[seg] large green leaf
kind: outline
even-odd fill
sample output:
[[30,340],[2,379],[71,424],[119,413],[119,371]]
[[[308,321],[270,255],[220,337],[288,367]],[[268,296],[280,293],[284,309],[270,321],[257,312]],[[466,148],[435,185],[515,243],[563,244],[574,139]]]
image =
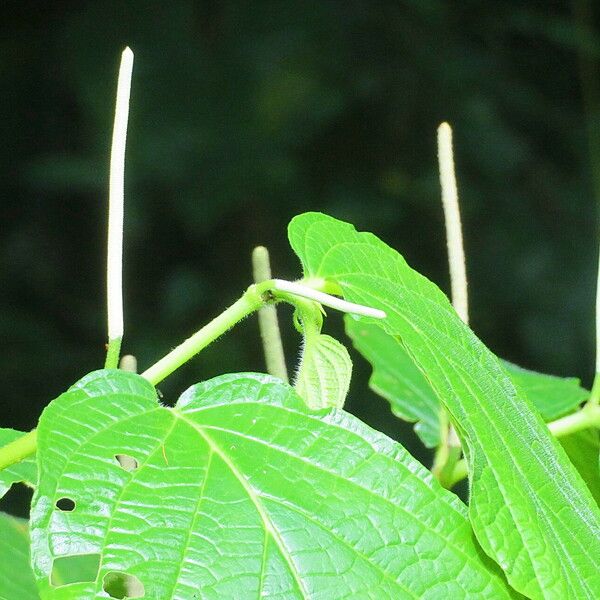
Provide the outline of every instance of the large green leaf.
[[500,362],[461,321],[442,292],[432,283],[409,267],[400,255],[370,233],[359,233],[350,225],[317,213],[309,213],[293,219],[289,229],[290,242],[303,263],[305,276],[318,286],[320,278],[340,288],[346,299],[387,311],[387,318],[379,323],[388,333],[400,338],[412,359],[427,378],[436,394],[444,403],[458,432],[469,463],[471,492],[469,514],[476,534],[484,550],[498,562],[515,588],[531,598],[597,598],[600,585],[600,512],[589,491],[560,446],[552,437],[540,416],[525,397],[518,394]]
[[[226,375],[188,389],[174,409],[158,405],[153,387],[138,375],[117,371],[100,371],[90,374],[48,406],[41,417],[38,433],[39,482],[32,509],[32,551],[34,571],[42,598],[107,598],[101,587],[109,574],[126,574],[144,584],[146,598],[202,599],[292,598],[478,598],[508,598],[512,593],[494,564],[477,548],[463,503],[444,489],[401,446],[339,409],[310,411],[293,389],[274,377],[254,374]],[[56,587],[47,580],[57,557],[99,554],[99,570],[94,580]]]
[[[4,495],[13,484],[21,482],[33,487],[37,478],[37,468],[35,458],[32,456],[21,461],[4,469],[0,470],[0,498]],[[0,428],[0,447],[5,445],[24,435],[24,433],[16,430],[5,428]]]
[[29,538],[27,521],[4,513],[0,511],[0,600],[35,600],[39,599],[29,559]]
[[[356,319],[349,315],[345,318],[347,332],[355,347],[372,365],[373,373],[368,384],[374,391],[389,401],[394,414],[406,421],[416,422],[415,431],[427,447],[435,447],[440,442],[440,409],[439,400],[423,372],[419,369],[403,346],[399,337],[387,334],[381,326]],[[507,361],[501,361],[511,380],[528,398],[540,412],[546,422],[556,419],[577,409],[581,403],[589,397],[589,391],[581,387],[579,379],[552,376],[521,368]]]

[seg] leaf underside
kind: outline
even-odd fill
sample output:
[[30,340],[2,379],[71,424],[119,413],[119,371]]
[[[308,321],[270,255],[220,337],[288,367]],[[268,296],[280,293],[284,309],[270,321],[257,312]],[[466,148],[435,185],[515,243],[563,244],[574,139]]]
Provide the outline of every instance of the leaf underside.
[[[33,501],[31,524],[33,569],[42,598],[107,598],[101,587],[108,573],[124,573],[137,578],[144,585],[145,597],[188,600],[192,598],[310,598],[327,600],[339,598],[509,598],[512,593],[492,562],[480,550],[474,540],[463,503],[444,489],[401,446],[339,409],[310,411],[294,390],[276,378],[254,374],[226,375],[188,389],[173,409],[159,405],[152,385],[136,374],[108,370],[91,373],[49,405],[41,417],[38,433],[38,459],[40,482]],[[99,554],[99,570],[94,580],[53,587],[48,581],[54,559],[79,554]],[[67,499],[74,503],[74,510],[59,509]]]
[[347,300],[387,311],[387,318],[382,321],[358,317],[361,321],[379,325],[390,335],[398,338],[446,408],[458,432],[469,464],[471,488],[469,514],[475,533],[484,550],[498,562],[515,588],[531,598],[597,598],[600,587],[600,514],[592,496],[557,441],[553,439],[539,414],[524,394],[518,393],[500,362],[461,321],[442,292],[432,283],[411,269],[400,255],[373,235],[357,232],[351,225],[317,213],[307,213],[293,219],[288,230],[291,245],[301,259],[306,277],[324,279],[338,284]]

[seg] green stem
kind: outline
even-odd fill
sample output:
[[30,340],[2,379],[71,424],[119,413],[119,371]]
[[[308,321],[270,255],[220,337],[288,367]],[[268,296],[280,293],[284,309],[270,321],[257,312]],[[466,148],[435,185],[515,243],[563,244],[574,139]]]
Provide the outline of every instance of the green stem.
[[596,406],[600,406],[600,372],[597,372],[594,379],[592,388],[588,402],[588,405]]
[[140,375],[154,385],[161,381],[203,349],[244,318],[259,309],[265,302],[263,295],[269,288],[271,281],[250,286],[246,292],[235,303],[156,363]]
[[[287,383],[289,381],[277,315],[277,310],[275,304],[267,304],[260,308],[258,314],[259,328],[262,341],[266,365],[268,373],[281,379]],[[254,248],[252,255],[253,272],[255,283],[259,283],[272,279],[268,249],[262,246]]]
[[[588,403],[581,410],[551,422],[547,424],[550,431],[554,437],[559,438],[590,428],[600,428],[600,406]],[[468,476],[468,467],[465,459],[457,462],[450,475],[446,478],[445,487],[450,488],[463,479]]]
[[118,368],[122,338],[123,337],[118,337],[109,341],[107,351],[104,368],[107,369],[114,369]]
[[[288,292],[278,290],[276,284],[281,280],[269,280],[258,284],[251,285],[241,297],[235,303],[147,370],[140,375],[154,385],[158,383],[244,318],[262,307],[268,301],[286,301],[295,306],[303,305],[306,301]],[[10,443],[0,449],[0,470],[19,461],[36,451],[36,430],[33,431]],[[118,355],[118,350],[110,352],[109,344],[109,353]],[[330,298],[330,304],[335,302],[336,298]]]
[[558,438],[574,433],[578,431],[593,427],[600,428],[600,407],[593,404],[588,403],[580,410],[576,412],[549,423],[548,427],[553,435]]
[[1,448],[0,451],[0,470],[20,461],[32,454],[36,451],[37,439],[37,431],[34,429]]

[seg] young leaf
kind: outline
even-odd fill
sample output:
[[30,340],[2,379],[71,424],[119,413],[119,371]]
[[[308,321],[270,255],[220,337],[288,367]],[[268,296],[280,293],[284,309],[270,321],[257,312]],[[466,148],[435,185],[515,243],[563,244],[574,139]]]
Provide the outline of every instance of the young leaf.
[[[25,459],[0,471],[0,498],[3,497],[13,484],[21,482],[33,487],[37,479],[37,469],[35,457],[33,456]],[[25,434],[16,430],[5,428],[0,428],[0,446],[3,446]]]
[[310,409],[318,409],[330,407],[343,408],[350,384],[352,369],[352,363],[347,350],[340,342],[325,334],[317,334],[306,339],[302,360],[295,385],[296,391],[306,402]]
[[7,514],[0,511],[0,571],[0,600],[39,600],[39,598],[29,560],[29,538],[27,521]]
[[539,414],[523,395],[519,396],[499,361],[461,321],[442,292],[432,283],[411,269],[400,255],[373,235],[357,232],[349,225],[315,212],[292,219],[289,230],[292,245],[302,260],[305,275],[313,280],[322,279],[340,288],[347,300],[384,310],[388,318],[378,323],[391,335],[399,336],[414,362],[426,376],[439,399],[443,401],[459,434],[469,464],[471,493],[469,513],[474,530],[484,550],[498,562],[515,588],[531,598],[596,598],[600,583],[600,512],[589,491],[558,443],[550,434]]
[[[222,598],[241,599],[262,597],[295,598],[509,598],[512,593],[492,562],[482,554],[474,541],[464,506],[396,443],[339,409],[310,411],[294,390],[275,377],[255,374],[225,375],[188,389],[172,410],[158,404],[152,385],[136,374],[110,370],[91,373],[49,405],[43,413],[38,430],[38,456],[40,479],[32,507],[32,552],[35,577],[43,599],[107,597],[102,588],[118,579],[138,582],[147,598]],[[99,568],[95,579],[57,587],[49,584],[49,573],[59,556],[99,554]]]

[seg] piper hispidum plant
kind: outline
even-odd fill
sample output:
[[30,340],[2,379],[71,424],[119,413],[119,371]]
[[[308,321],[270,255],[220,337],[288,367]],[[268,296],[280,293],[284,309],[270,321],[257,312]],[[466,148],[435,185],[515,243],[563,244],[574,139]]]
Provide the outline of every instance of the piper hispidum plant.
[[[265,248],[256,249],[253,258],[255,281],[230,307],[140,375],[118,366],[123,328],[121,269],[125,135],[133,54],[126,49],[119,78],[111,167],[108,267],[108,348],[105,368],[85,375],[45,408],[33,433],[0,429],[0,492],[21,481],[35,489],[29,522],[0,513],[0,599],[80,599],[103,598],[194,599],[480,598],[591,599],[600,597],[599,376],[590,394],[575,380],[539,374],[499,360],[468,327],[466,277],[449,125],[439,129],[440,170],[449,243],[453,305],[434,284],[410,268],[401,256],[373,234],[357,232],[352,225],[319,213],[300,214],[288,225],[289,242],[302,263],[303,277],[293,282],[272,278]],[[386,398],[396,416],[416,423],[415,430],[426,446],[437,449],[432,472],[422,466],[400,445],[342,410],[353,367],[345,345],[323,332],[325,307],[346,312],[346,329],[356,349],[373,365],[372,388]],[[269,373],[228,374],[190,386],[172,408],[160,404],[154,386],[245,317],[257,310]],[[294,324],[303,338],[299,367],[290,386],[274,307],[282,301],[294,305]],[[468,475],[468,507],[449,489]]]

